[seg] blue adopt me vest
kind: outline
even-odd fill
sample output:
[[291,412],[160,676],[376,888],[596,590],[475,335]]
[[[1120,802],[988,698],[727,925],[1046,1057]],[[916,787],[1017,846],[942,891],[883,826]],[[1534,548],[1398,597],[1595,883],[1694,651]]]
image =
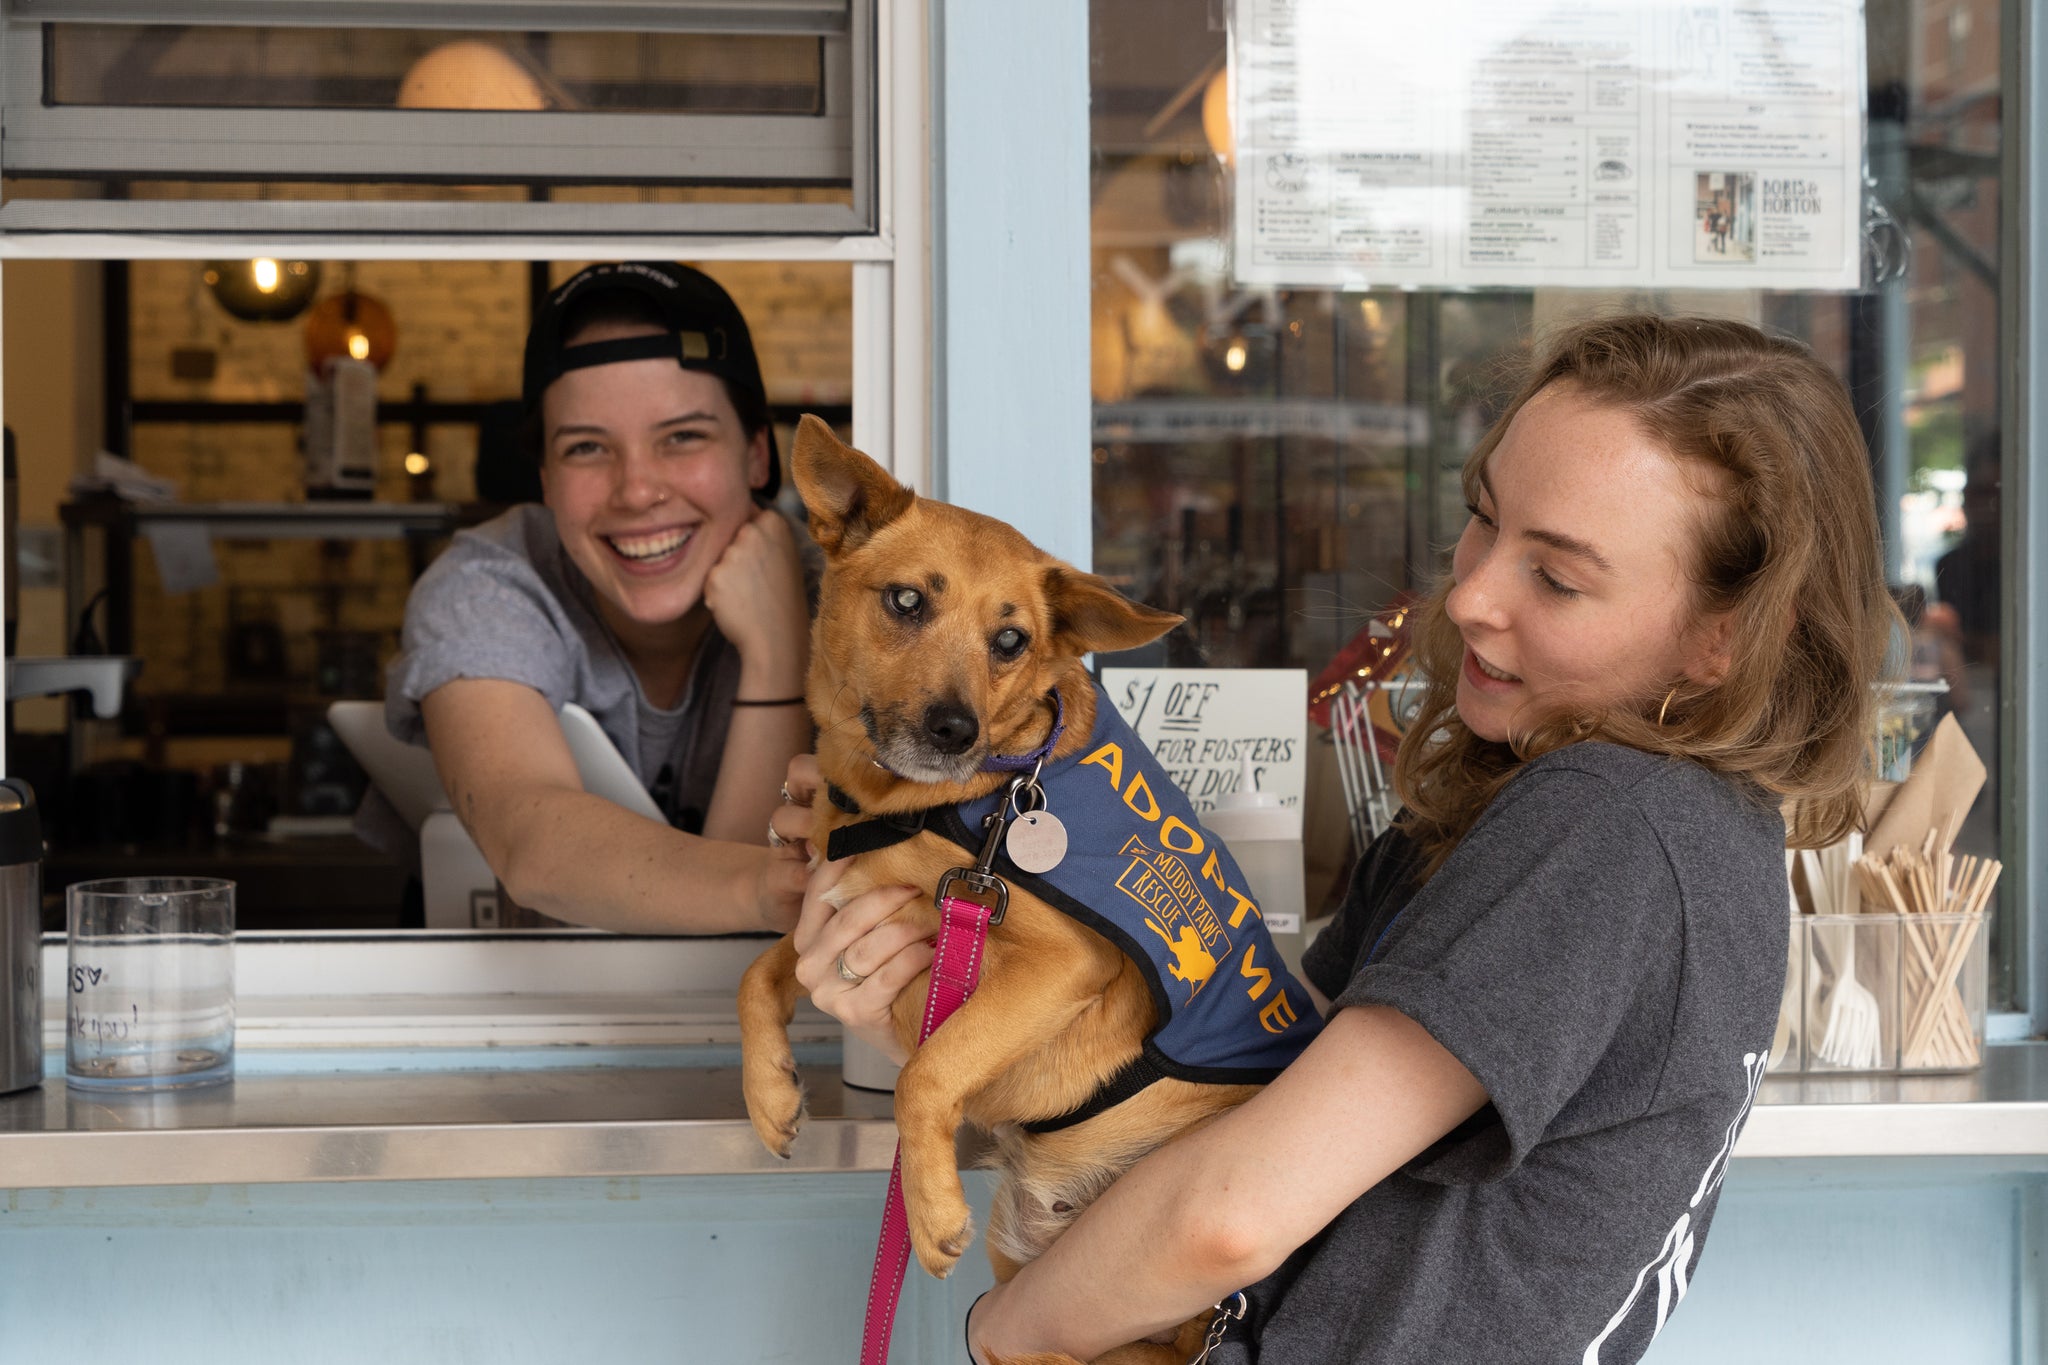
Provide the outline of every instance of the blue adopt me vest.
[[[1302,984],[1289,972],[1268,932],[1251,887],[1222,841],[1202,827],[1188,799],[1097,687],[1096,721],[1088,742],[1039,774],[1047,807],[1068,829],[1068,852],[1057,866],[1042,874],[1024,873],[999,852],[993,869],[1111,941],[1144,970],[1160,1022],[1145,1042],[1143,1055],[1080,1112],[1032,1128],[1062,1127],[1097,1113],[1162,1077],[1221,1084],[1262,1083],[1275,1077],[1318,1034],[1322,1022]],[[982,800],[929,813],[925,826],[978,856],[984,820],[1006,796],[1007,787]]]

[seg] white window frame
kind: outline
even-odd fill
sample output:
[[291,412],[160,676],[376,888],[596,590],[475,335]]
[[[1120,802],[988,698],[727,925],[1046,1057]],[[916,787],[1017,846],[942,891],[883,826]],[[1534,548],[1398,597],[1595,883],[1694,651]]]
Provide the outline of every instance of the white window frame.
[[[878,0],[876,7],[876,231],[838,236],[560,235],[477,238],[333,235],[274,236],[83,231],[0,234],[0,259],[210,259],[228,255],[289,255],[301,259],[512,260],[679,259],[694,261],[844,261],[852,270],[853,440],[922,494],[933,490],[933,287],[929,14],[917,0]],[[502,934],[308,931],[244,936],[238,945],[244,1043],[305,1039],[307,996],[317,996],[323,1047],[390,1040],[382,1024],[396,999],[434,998],[442,1017],[462,1016],[461,1028],[423,1028],[416,1041],[432,1044],[496,1036],[492,1020],[502,1015],[524,1041],[706,1042],[703,1001],[729,1001],[739,966],[754,953],[727,940],[647,941],[592,933],[538,934],[519,941]],[[648,977],[649,963],[666,964],[662,980],[698,993],[698,1004],[679,1011],[648,1003],[663,994]],[[539,1034],[531,1033],[534,994],[574,1004],[549,1013]],[[535,952],[567,945],[542,939],[575,941],[536,974]],[[292,1027],[265,1028],[289,1014]]]

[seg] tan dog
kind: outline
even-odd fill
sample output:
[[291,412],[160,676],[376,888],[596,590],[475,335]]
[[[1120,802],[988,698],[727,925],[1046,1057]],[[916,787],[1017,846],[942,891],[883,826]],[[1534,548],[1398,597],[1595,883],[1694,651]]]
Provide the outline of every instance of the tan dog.
[[[1126,601],[1103,580],[1052,559],[1007,525],[963,509],[919,499],[861,453],[841,445],[822,421],[805,416],[796,435],[791,466],[826,561],[807,688],[823,778],[859,807],[854,817],[819,793],[815,848],[837,824],[987,797],[1008,777],[980,769],[986,756],[1026,753],[1045,742],[1054,722],[1046,696],[1056,687],[1067,711],[1056,759],[1088,743],[1097,705],[1082,655],[1131,648],[1167,632],[1182,618]],[[909,1230],[917,1258],[933,1276],[946,1276],[972,1239],[970,1212],[957,1171],[955,1133],[965,1120],[995,1135],[1001,1174],[989,1230],[989,1253],[999,1282],[1037,1255],[1122,1172],[1177,1133],[1248,1098],[1256,1087],[1161,1079],[1094,1117],[1050,1133],[1027,1133],[1016,1125],[1071,1114],[1138,1054],[1158,1015],[1141,973],[1119,947],[1019,886],[1011,888],[1006,919],[989,936],[979,990],[919,1049],[916,1041],[929,975],[916,979],[894,1002],[896,1034],[913,1053],[900,1075],[895,1102]],[[740,990],[745,1099],[757,1133],[772,1152],[787,1156],[803,1107],[786,1029],[799,994],[794,943],[786,936],[748,970]],[[945,872],[974,860],[939,834],[924,832],[859,858],[833,893],[840,904],[877,885],[923,887],[901,911],[931,936],[940,926],[930,895]],[[1199,1343],[1206,1312],[1171,1346],[1134,1343],[1100,1358],[1129,1365],[1185,1361]]]

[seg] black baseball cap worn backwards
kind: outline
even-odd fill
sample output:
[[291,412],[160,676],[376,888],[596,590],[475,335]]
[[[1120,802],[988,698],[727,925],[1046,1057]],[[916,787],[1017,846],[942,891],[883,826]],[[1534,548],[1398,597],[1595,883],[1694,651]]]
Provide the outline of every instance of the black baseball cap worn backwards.
[[[576,369],[642,359],[673,358],[680,367],[720,377],[743,424],[767,430],[769,453],[767,481],[753,493],[762,504],[773,500],[781,484],[780,462],[763,380],[744,316],[726,291],[708,276],[685,265],[656,262],[623,262],[588,266],[548,294],[529,331],[524,357],[523,402],[530,414],[538,412],[545,389],[562,375]],[[648,300],[669,331],[573,346],[565,345],[564,327],[587,299],[616,292]]]

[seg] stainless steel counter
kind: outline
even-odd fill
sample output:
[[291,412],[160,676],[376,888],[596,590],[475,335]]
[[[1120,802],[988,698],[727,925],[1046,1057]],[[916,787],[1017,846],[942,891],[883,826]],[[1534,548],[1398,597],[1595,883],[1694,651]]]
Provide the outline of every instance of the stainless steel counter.
[[[605,1177],[887,1170],[895,1147],[890,1097],[845,1088],[834,1065],[803,1068],[812,1111],[788,1162],[765,1152],[746,1119],[732,1066],[523,1066],[510,1056],[504,1069],[337,1071],[246,1075],[216,1089],[134,1098],[88,1095],[49,1079],[38,1089],[0,1098],[0,1170],[8,1187],[74,1187],[483,1178]],[[1737,1150],[1738,1158],[1999,1158],[2002,1164],[2048,1168],[2048,1043],[1994,1047],[1983,1071],[1959,1077],[1767,1080]]]
[[472,1178],[584,1177],[888,1170],[895,1145],[890,1097],[844,1087],[836,1066],[803,1068],[811,1113],[788,1162],[766,1152],[746,1119],[736,1067],[606,1067],[242,1076],[214,1088],[133,1097],[86,1094],[52,1078],[37,1089],[0,1099],[0,1171],[11,1188]]
[[1974,1072],[1951,1076],[1791,1077],[1766,1080],[1736,1150],[1737,1158],[1868,1157],[1949,1157],[2030,1159],[2015,1163],[2048,1165],[2048,1043],[2020,1043],[1987,1047],[1985,1066]]

